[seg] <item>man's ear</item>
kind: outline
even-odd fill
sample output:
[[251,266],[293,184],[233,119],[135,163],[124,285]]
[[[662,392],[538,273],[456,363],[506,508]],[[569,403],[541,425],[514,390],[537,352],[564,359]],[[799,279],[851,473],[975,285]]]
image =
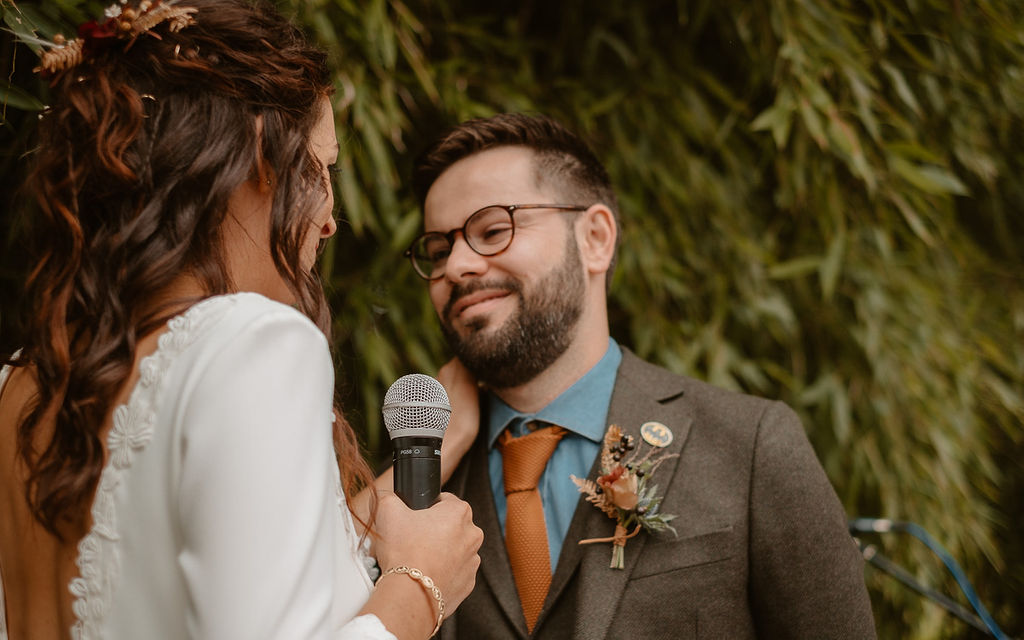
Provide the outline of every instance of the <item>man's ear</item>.
[[589,273],[605,273],[609,269],[614,255],[617,238],[617,227],[615,217],[611,210],[604,204],[599,203],[591,206],[579,216],[576,226],[577,238],[582,261]]

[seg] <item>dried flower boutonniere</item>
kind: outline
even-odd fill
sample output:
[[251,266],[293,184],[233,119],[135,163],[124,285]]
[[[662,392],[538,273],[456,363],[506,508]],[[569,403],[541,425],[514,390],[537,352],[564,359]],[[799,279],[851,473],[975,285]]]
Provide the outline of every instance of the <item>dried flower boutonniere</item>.
[[582,540],[579,544],[613,542],[611,568],[622,569],[624,565],[624,547],[628,539],[637,535],[642,529],[652,533],[670,530],[675,534],[675,530],[669,523],[675,516],[658,511],[663,497],[657,495],[658,485],[648,485],[651,475],[664,460],[679,456],[675,454],[654,455],[658,448],[652,447],[643,455],[638,451],[634,436],[622,434],[618,425],[611,425],[606,433],[601,458],[601,474],[596,482],[570,476],[586,499],[616,521],[615,533],[613,537]]

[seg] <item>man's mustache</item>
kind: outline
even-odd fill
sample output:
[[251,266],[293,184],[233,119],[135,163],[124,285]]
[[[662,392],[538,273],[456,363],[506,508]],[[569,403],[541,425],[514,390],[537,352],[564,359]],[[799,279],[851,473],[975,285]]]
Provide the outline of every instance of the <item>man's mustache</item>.
[[502,279],[504,280],[480,281],[472,281],[465,283],[460,283],[453,285],[451,292],[442,312],[442,316],[445,322],[450,324],[451,320],[451,311],[455,304],[463,297],[477,292],[483,290],[499,290],[506,291],[510,293],[517,293],[521,291],[521,285],[517,282],[511,279]]

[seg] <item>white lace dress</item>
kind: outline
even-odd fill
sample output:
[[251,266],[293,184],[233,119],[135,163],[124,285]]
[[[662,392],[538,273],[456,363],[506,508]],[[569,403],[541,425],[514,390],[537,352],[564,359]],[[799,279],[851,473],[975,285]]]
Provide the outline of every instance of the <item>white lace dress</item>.
[[[140,362],[141,376],[126,405],[117,407],[108,440],[109,454],[92,507],[93,527],[79,545],[79,577],[71,583],[76,621],[71,635],[76,639],[311,638],[394,639],[374,615],[354,617],[370,595],[372,584],[340,486],[331,442],[333,368],[324,335],[296,310],[253,293],[208,298],[171,321],[155,352]],[[6,637],[0,584],[0,639]]]

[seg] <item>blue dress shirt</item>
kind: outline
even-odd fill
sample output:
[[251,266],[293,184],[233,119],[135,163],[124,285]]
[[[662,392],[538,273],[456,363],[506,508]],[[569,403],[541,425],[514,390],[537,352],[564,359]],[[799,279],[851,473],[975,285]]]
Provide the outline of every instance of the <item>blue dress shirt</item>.
[[502,456],[496,445],[499,435],[508,427],[516,437],[525,434],[525,424],[533,420],[548,422],[565,428],[569,431],[558,444],[541,477],[538,486],[543,505],[552,570],[556,568],[561,548],[580,495],[569,474],[585,479],[601,448],[611,396],[621,358],[621,350],[615,341],[609,337],[609,346],[601,360],[579,380],[545,407],[533,414],[519,413],[491,392],[486,397],[487,432],[489,447],[489,472],[496,510],[504,534],[506,518],[506,498],[504,494]]

